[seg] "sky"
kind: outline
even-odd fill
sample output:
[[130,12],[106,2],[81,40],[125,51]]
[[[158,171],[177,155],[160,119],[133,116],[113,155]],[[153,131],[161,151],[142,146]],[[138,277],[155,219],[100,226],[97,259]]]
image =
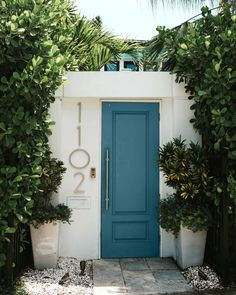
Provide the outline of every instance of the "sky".
[[147,40],[156,35],[156,30],[157,25],[165,26],[171,28],[180,24],[200,12],[200,7],[195,9],[184,9],[176,7],[171,9],[167,8],[163,9],[161,5],[154,12],[148,3],[148,0],[76,0],[79,11],[90,19],[98,15],[102,18],[103,25],[115,34],[122,37],[143,40]]

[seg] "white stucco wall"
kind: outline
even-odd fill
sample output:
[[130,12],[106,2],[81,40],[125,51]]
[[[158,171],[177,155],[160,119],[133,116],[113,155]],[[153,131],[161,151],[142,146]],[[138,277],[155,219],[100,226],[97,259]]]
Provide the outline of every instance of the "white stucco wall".
[[[50,141],[54,155],[62,160],[65,164],[67,171],[62,183],[58,198],[62,202],[67,203],[73,210],[73,222],[69,225],[61,225],[59,245],[59,256],[72,256],[85,259],[100,258],[100,235],[101,173],[101,107],[102,101],[148,101],[160,103],[160,146],[175,137],[181,135],[183,139],[199,141],[200,137],[193,129],[189,121],[193,115],[190,109],[191,103],[188,99],[183,86],[175,83],[175,77],[165,72],[70,72],[66,74],[69,81],[56,93],[56,101],[51,109],[52,118],[56,123]],[[85,169],[75,168],[70,164],[69,155],[78,148],[85,150],[90,154],[90,161]],[[161,230],[161,256],[175,256],[173,236]],[[73,153],[72,161],[78,166],[82,166],[86,161],[86,155],[83,151]],[[164,183],[162,175],[160,181],[160,194],[163,199],[171,191]],[[96,179],[90,178],[90,168],[96,168]],[[83,183],[78,187],[83,177]]]

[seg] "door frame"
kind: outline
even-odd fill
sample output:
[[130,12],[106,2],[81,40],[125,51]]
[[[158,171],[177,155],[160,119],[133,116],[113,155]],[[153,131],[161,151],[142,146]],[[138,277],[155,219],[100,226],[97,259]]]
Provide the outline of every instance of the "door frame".
[[[119,102],[123,103],[127,102],[128,103],[139,103],[137,102],[144,103],[159,103],[159,133],[158,131],[159,137],[159,146],[163,145],[162,144],[162,131],[161,133],[162,127],[161,123],[162,105],[162,101],[160,98],[152,99],[148,98],[150,99],[141,98],[143,99],[133,98],[126,98],[128,99],[120,98],[115,99],[110,98],[106,99],[107,98],[101,98],[100,101],[100,124],[99,128],[100,132],[100,137],[99,142],[100,140],[99,155],[99,161],[98,174],[100,175],[99,180],[99,203],[98,210],[99,210],[98,214],[99,218],[98,223],[98,229],[99,237],[98,235],[99,255],[99,259],[101,259],[102,245],[102,205],[101,207],[102,199],[102,172],[101,174],[102,166],[102,103],[105,102],[115,102],[119,103]],[[159,190],[159,201],[160,201],[162,193],[162,187],[160,179],[161,179],[160,170],[159,168],[158,178]],[[160,258],[161,256],[162,251],[161,234],[161,229],[159,224],[159,248]]]

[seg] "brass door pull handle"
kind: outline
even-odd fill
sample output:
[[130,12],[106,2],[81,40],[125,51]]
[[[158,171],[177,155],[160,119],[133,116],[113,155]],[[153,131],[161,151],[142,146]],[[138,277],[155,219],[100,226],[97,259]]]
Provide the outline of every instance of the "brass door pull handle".
[[105,207],[107,211],[109,208],[109,151],[107,147],[106,152],[106,159],[105,157],[106,165],[106,187],[105,202]]

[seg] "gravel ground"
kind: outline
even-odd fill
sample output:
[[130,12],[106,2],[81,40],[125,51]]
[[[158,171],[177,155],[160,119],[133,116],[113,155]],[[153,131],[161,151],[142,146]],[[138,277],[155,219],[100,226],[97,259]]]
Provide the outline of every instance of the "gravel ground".
[[24,290],[31,295],[93,295],[92,269],[92,261],[86,261],[85,275],[81,275],[80,264],[80,260],[73,258],[63,258],[59,257],[57,266],[55,269],[33,270],[29,270],[22,275],[21,280],[24,286]]
[[190,286],[195,289],[198,290],[206,290],[219,289],[223,289],[222,284],[221,286],[220,280],[216,273],[208,266],[197,266],[195,267],[190,267],[183,271],[182,273]]

